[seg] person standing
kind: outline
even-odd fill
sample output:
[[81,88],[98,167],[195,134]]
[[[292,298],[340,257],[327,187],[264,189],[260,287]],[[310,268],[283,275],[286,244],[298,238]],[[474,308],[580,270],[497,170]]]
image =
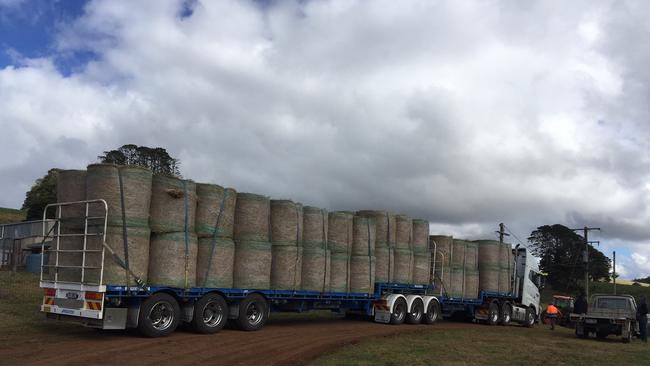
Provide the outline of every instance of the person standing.
[[581,293],[577,299],[575,303],[574,310],[573,312],[577,314],[584,314],[588,312],[588,304],[584,294]]
[[647,330],[648,320],[647,316],[648,312],[648,308],[645,295],[640,298],[639,304],[637,310],[637,318],[639,325],[640,337],[643,342],[647,343]]
[[554,330],[557,319],[560,315],[561,314],[559,309],[551,303],[547,306],[546,311],[547,315],[546,315],[549,320],[551,326],[550,330]]

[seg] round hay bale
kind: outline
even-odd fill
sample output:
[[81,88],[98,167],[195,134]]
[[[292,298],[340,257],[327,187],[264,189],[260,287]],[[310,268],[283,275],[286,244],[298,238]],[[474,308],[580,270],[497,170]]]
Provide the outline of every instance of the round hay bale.
[[233,282],[235,245],[232,239],[226,238],[215,237],[211,238],[198,238],[198,249],[196,270],[197,287],[220,288],[233,288]]
[[[248,241],[236,241],[235,248],[234,277],[234,287],[246,289],[270,289],[270,281],[272,261],[272,246],[270,242]],[[235,233],[237,233],[237,221],[236,219]]]
[[351,255],[360,255],[373,256],[375,251],[375,244],[376,232],[374,220],[370,218],[358,216],[353,216],[353,233],[351,251]]
[[367,293],[369,294],[374,292],[375,274],[375,256],[354,255],[350,257],[350,293]]
[[333,253],[343,253],[347,254],[349,252],[353,236],[353,214],[346,211],[336,211],[334,212],[330,212],[328,216],[328,227],[327,244],[329,250]]
[[464,266],[465,260],[465,250],[467,242],[465,240],[453,239],[451,258],[451,266]]
[[362,210],[357,212],[357,215],[374,219],[376,226],[376,246],[385,246],[394,247],[396,242],[396,218],[395,214],[386,211],[376,210]]
[[376,275],[375,279],[377,283],[388,283],[393,282],[393,277],[395,269],[394,249],[382,245],[375,248],[376,264]]
[[306,248],[325,248],[327,243],[328,221],[328,215],[327,210],[309,206],[305,206],[303,209],[303,246]]
[[480,240],[475,241],[478,245],[478,257],[479,279],[479,291],[495,292],[499,292],[500,262],[500,245],[498,241],[492,240]]
[[412,219],[413,227],[413,248],[414,252],[420,252],[420,253],[429,251],[428,245],[429,243],[429,222],[425,220],[417,219]]
[[474,299],[478,298],[479,292],[479,272],[476,270],[466,270],[465,275],[464,298],[470,299]]
[[450,270],[450,285],[448,291],[449,296],[453,298],[462,298],[464,294],[464,268],[461,266],[452,266]]
[[196,230],[198,238],[210,238],[214,236],[222,238],[233,238],[234,215],[236,203],[237,193],[234,189],[230,188],[225,189],[219,185],[198,183],[196,186],[197,202],[196,215]]
[[187,234],[187,244],[185,232],[173,232],[171,233],[153,233],[151,236],[149,266],[148,277],[148,284],[155,286],[166,286],[180,288],[190,288],[196,286],[196,268],[198,249],[198,244],[196,234]]
[[498,292],[504,293],[508,293],[511,292],[511,280],[510,273],[508,269],[509,268],[500,268],[499,271],[498,288]]
[[350,269],[349,257],[347,253],[335,252],[331,252],[330,271],[330,292],[349,292],[349,281],[348,281]]
[[413,273],[414,259],[412,250],[400,248],[396,248],[394,251],[395,271],[394,272],[393,281],[397,283],[409,284],[413,283]]
[[323,292],[329,290],[330,272],[330,252],[323,248],[307,247],[303,249],[302,269],[301,278],[301,286],[302,290]]
[[247,241],[270,242],[270,199],[265,196],[249,193],[237,193],[235,216],[234,237],[235,241]]
[[512,252],[512,248],[511,244],[507,243],[500,244],[500,260],[499,283],[499,292],[508,293],[512,291],[511,275],[513,268],[512,269],[514,258]]
[[272,245],[271,288],[277,290],[300,290],[301,286],[302,256],[302,247],[298,246],[294,245]]
[[[58,275],[57,280],[67,282],[77,282],[81,281],[81,268],[58,268],[58,270],[53,267],[50,268],[51,279],[54,280],[56,272]],[[82,266],[82,253],[58,252],[58,266]],[[83,247],[83,237],[59,237],[59,250],[81,250]],[[48,260],[50,265],[55,265],[57,260],[57,253],[54,251],[56,243],[52,241],[52,246]]]
[[273,245],[286,245],[299,246],[302,235],[301,230],[302,230],[301,213],[297,204],[289,200],[270,200],[271,230],[271,241]]
[[420,253],[416,252],[414,254],[413,284],[422,284],[424,285],[431,284],[430,276],[431,266],[431,252],[424,252]]
[[[148,284],[148,273],[150,257],[150,230],[146,227],[127,227],[127,244],[129,268],[138,278]],[[111,285],[133,285],[137,282],[129,275],[127,279],[128,272],[123,267],[118,264],[108,251],[105,252],[104,266],[103,283]],[[119,257],[123,261],[125,261],[124,239],[122,227],[114,227],[108,226],[106,232],[106,243]],[[94,242],[93,249],[101,249],[101,245],[98,241]],[[92,255],[87,254],[87,258],[92,258]]]
[[453,236],[435,235],[431,235],[429,238],[429,246],[431,251],[436,250],[435,259],[434,283],[436,289],[442,289],[440,288],[448,289],[450,285],[448,277],[450,272],[451,251],[453,240]]
[[152,232],[157,233],[179,232],[184,231],[194,232],[197,202],[196,185],[193,181],[164,176],[156,175],[153,178],[152,188],[150,218],[150,224]]
[[396,248],[408,249],[412,249],[413,241],[413,225],[412,220],[409,216],[403,215],[396,215]]
[[465,251],[465,262],[464,266],[467,271],[474,271],[478,270],[478,244],[475,242],[466,242]]
[[[120,181],[120,174],[122,178],[122,191],[124,195],[126,226],[133,227],[148,227],[149,223],[152,183],[152,172],[148,169],[136,166],[118,166],[111,164],[90,164],[88,168],[86,179],[86,199],[104,199],[108,206],[108,226],[123,226]],[[89,205],[89,216],[103,216],[104,212],[100,205]],[[96,224],[104,225],[96,221]]]
[[[57,175],[57,203],[82,201],[86,199],[86,171],[82,170],[60,170]],[[61,232],[67,232],[84,227],[85,209],[85,205],[81,204],[75,205],[61,206]]]

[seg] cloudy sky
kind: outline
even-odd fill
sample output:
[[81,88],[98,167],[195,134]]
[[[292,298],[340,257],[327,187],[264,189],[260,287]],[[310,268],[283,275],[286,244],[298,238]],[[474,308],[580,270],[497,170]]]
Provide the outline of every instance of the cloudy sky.
[[0,207],[21,207],[25,191],[50,168],[83,168],[103,151],[128,143],[163,147],[181,160],[184,177],[334,209],[384,208],[431,220],[433,232],[471,238],[492,238],[500,221],[523,241],[537,225],[560,223],[571,227],[600,226],[603,231],[592,236],[608,256],[615,249],[623,277],[650,276],[650,21],[650,1],[390,1],[155,1],[96,1],[0,0],[0,129],[3,139],[0,157]]

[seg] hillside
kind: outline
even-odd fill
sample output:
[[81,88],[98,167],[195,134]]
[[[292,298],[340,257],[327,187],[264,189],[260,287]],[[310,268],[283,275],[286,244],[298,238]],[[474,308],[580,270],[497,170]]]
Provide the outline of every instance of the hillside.
[[26,212],[21,210],[8,208],[0,208],[0,224],[4,224],[18,222],[25,220],[26,216]]

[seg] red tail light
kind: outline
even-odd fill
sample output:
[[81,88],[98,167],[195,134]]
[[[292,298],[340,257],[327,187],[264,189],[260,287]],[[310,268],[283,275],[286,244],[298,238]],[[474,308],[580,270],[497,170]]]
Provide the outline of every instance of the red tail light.
[[85,295],[85,299],[88,300],[94,300],[101,301],[102,299],[102,293],[94,292],[86,292]]
[[44,291],[44,295],[48,297],[55,297],[56,295],[56,289],[49,288],[45,288]]

